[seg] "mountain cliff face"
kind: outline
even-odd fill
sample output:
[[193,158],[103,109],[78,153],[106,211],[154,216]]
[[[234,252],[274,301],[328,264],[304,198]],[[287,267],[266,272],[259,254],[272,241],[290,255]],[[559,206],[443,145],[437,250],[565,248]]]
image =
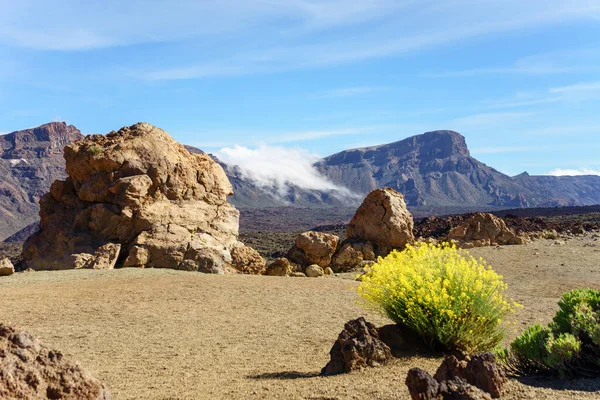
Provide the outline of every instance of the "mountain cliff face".
[[0,241],[38,219],[38,199],[49,190],[50,185],[54,180],[62,178],[66,175],[64,169],[63,149],[66,144],[83,137],[76,127],[57,122],[47,124],[34,128],[10,133],[0,137]]
[[363,194],[380,187],[392,187],[403,193],[409,205],[416,206],[488,205],[512,207],[523,207],[530,206],[525,195],[527,191],[511,178],[503,174],[471,157],[463,136],[453,131],[434,131],[389,144],[343,151],[323,159],[317,166],[322,173],[336,184],[342,185]]

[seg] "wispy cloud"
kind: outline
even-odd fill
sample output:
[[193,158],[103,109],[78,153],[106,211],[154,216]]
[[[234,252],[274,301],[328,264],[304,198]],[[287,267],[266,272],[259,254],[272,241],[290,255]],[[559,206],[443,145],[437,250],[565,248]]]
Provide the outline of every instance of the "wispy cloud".
[[600,91],[600,80],[595,82],[588,82],[565,86],[552,88],[548,91],[551,93],[558,93],[562,94],[569,93],[575,93],[595,91]]
[[356,87],[341,88],[333,89],[318,93],[312,96],[314,98],[335,98],[342,97],[340,98],[353,97],[373,93],[380,92],[389,90],[387,88],[379,86],[360,86]]
[[591,168],[569,169],[562,169],[558,168],[548,172],[548,175],[561,176],[573,176],[596,175],[600,175],[600,170],[590,169]]

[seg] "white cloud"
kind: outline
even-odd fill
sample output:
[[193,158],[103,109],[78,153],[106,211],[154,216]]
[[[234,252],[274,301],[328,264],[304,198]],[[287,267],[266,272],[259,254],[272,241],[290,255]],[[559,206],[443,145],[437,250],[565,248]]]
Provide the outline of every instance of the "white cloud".
[[568,93],[572,93],[596,91],[600,91],[600,81],[595,82],[589,82],[581,83],[565,86],[552,88],[548,91],[551,93],[558,93],[563,94]]
[[596,170],[588,168],[572,169],[562,169],[558,168],[553,170],[548,173],[548,175],[561,176],[573,176],[594,175],[600,175],[600,170]]
[[242,176],[262,188],[275,191],[282,199],[287,194],[290,184],[306,190],[324,191],[340,198],[349,198],[354,199],[359,197],[346,188],[336,185],[321,175],[313,165],[320,157],[301,149],[295,149],[276,146],[263,145],[253,149],[241,146],[236,146],[222,149],[216,152],[217,157],[228,165],[238,167]]

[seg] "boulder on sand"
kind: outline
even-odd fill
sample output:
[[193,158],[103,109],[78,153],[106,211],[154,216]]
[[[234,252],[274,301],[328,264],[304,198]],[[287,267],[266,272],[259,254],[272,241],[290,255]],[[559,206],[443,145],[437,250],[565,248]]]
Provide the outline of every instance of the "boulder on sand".
[[8,276],[13,274],[14,272],[14,266],[10,260],[11,259],[5,258],[1,260],[0,261],[0,276]]
[[26,332],[4,324],[0,323],[0,399],[56,399],[109,400],[110,396],[103,384],[75,363],[70,361],[60,352],[46,348],[37,339]]
[[518,236],[511,229],[506,226],[504,220],[488,213],[476,213],[464,223],[450,230],[447,236],[447,240],[456,242],[458,246],[465,248],[472,247],[478,247],[494,245],[511,245],[526,244],[529,240],[524,236]]
[[336,250],[339,241],[339,237],[335,235],[326,233],[312,231],[308,231],[300,234],[296,237],[294,246],[287,252],[287,258],[291,261],[306,267],[313,264],[319,265],[321,267],[327,267],[330,263],[333,255]]
[[[191,154],[164,131],[146,123],[139,123],[105,135],[90,135],[65,147],[64,154],[68,179],[54,181],[49,192],[40,201],[40,230],[27,240],[23,248],[24,269],[47,270],[69,269],[90,263],[93,258],[98,258],[98,250],[110,243],[120,245],[116,266],[126,266],[167,268],[216,273],[260,273],[264,268],[264,260],[253,251],[246,251],[238,240],[239,212],[225,200],[232,192],[232,187],[220,165],[205,154]],[[112,267],[112,262],[102,262],[103,266]]]

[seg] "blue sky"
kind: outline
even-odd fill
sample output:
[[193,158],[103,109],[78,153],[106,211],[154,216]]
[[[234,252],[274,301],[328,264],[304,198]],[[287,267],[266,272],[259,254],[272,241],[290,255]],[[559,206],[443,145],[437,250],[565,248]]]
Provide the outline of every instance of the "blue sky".
[[298,148],[323,156],[348,148],[387,143],[435,129],[453,129],[464,134],[474,156],[505,173],[588,172],[600,172],[600,0],[396,0],[331,0],[111,1],[0,1],[0,132],[8,132],[56,120],[67,121],[87,133],[102,133],[143,120],[163,128],[180,141],[211,151],[236,145],[276,152],[278,147]]

